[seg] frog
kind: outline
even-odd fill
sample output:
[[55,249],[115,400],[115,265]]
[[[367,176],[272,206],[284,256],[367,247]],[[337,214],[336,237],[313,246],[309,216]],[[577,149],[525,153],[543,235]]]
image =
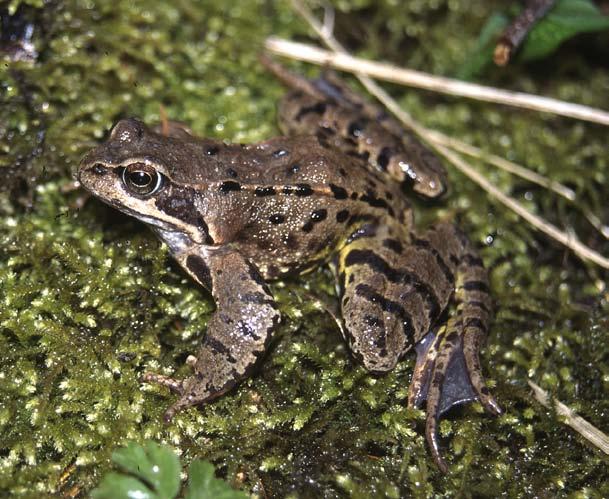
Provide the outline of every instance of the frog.
[[[487,387],[478,355],[487,335],[492,309],[487,271],[475,247],[455,224],[443,220],[423,230],[416,229],[408,192],[434,200],[447,191],[446,171],[428,147],[331,73],[314,80],[290,72],[268,60],[265,65],[291,88],[278,105],[279,126],[283,135],[252,144],[235,144],[194,135],[186,125],[167,121],[153,128],[134,118],[122,119],[115,124],[107,140],[85,154],[76,173],[81,186],[105,203],[147,224],[166,246],[178,265],[213,297],[215,307],[197,353],[185,359],[193,374],[182,379],[149,372],[144,374],[143,382],[163,385],[179,396],[163,415],[166,423],[184,409],[209,403],[252,375],[268,348],[283,319],[268,282],[306,273],[329,263],[336,277],[341,332],[354,360],[375,376],[392,371],[403,356],[413,349],[417,357],[408,393],[408,406],[420,408],[425,404],[425,435],[433,458],[442,472],[448,470],[438,439],[438,420],[454,405],[478,400],[489,414],[500,415],[502,410]],[[446,320],[448,308],[455,310]]]

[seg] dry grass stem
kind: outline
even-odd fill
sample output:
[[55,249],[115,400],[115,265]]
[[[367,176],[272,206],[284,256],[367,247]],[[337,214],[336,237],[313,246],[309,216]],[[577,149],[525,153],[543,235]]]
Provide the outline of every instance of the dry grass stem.
[[[606,454],[609,454],[609,437],[604,433],[577,414],[564,404],[555,398],[553,404],[555,410],[558,415],[564,417],[566,424],[575,430],[582,436]],[[536,400],[546,408],[551,408],[552,402],[547,392],[532,381],[528,380],[528,384],[532,389]]]
[[571,201],[576,200],[576,195],[574,191],[558,182],[554,181],[518,164],[493,154],[487,153],[481,149],[454,138],[448,136],[436,130],[429,130],[429,136],[432,141],[446,146],[457,151],[472,157],[480,159],[487,163],[548,189]]
[[609,126],[609,112],[587,106],[519,92],[514,92],[429,74],[409,69],[401,68],[392,65],[354,57],[345,53],[332,52],[309,45],[270,36],[265,45],[268,50],[276,54],[349,72],[355,72],[383,80],[451,95],[461,96],[483,101],[491,102],[569,117]]

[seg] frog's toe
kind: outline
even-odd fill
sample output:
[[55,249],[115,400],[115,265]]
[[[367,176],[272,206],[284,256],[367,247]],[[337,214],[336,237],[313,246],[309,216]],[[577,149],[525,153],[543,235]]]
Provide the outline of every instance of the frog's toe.
[[163,418],[165,423],[169,423],[177,413],[201,402],[191,393],[183,393],[181,397],[165,411]]
[[439,469],[444,473],[448,472],[448,467],[440,452],[437,432],[439,420],[442,414],[455,405],[471,401],[476,399],[476,394],[469,380],[462,351],[450,341],[449,336],[440,341],[439,350],[428,378],[425,396],[426,400],[426,438],[433,457]]
[[444,473],[448,472],[448,467],[440,452],[437,430],[440,416],[451,407],[457,404],[473,400],[476,396],[467,375],[464,358],[461,350],[457,344],[461,342],[457,334],[452,332],[447,334],[451,329],[449,324],[446,330],[437,334],[426,355],[433,357],[433,362],[427,366],[424,376],[425,382],[418,396],[419,400],[426,399],[426,437],[432,456],[438,467]]
[[427,393],[429,384],[429,377],[435,364],[435,359],[438,351],[437,348],[439,339],[434,331],[430,331],[420,342],[415,345],[416,356],[416,364],[413,373],[408,396],[408,407],[419,408],[427,397]]
[[488,413],[495,415],[500,415],[503,411],[495,399],[490,393],[483,378],[478,354],[483,337],[481,331],[475,328],[470,327],[465,332],[463,339],[463,355],[470,381],[478,399]]
[[431,331],[416,347],[417,361],[409,394],[409,406],[418,407],[426,399],[426,436],[432,455],[441,471],[446,472],[448,468],[440,453],[437,432],[439,418],[453,406],[478,399],[489,413],[500,414],[501,409],[486,387],[480,369],[478,353],[482,336],[469,324],[463,332],[462,320],[459,316],[450,321],[445,330],[436,333]]
[[188,377],[182,380],[175,380],[169,377],[153,373],[146,373],[142,378],[144,382],[155,383],[168,387],[173,392],[179,395],[178,400],[167,409],[163,418],[166,423],[169,423],[177,413],[189,407],[203,403],[215,397],[207,391],[205,386],[198,377],[194,376]]
[[431,404],[440,416],[456,405],[478,400],[489,413],[497,415],[503,412],[487,388],[482,375],[478,356],[479,338],[470,327],[461,335],[461,324],[456,320],[444,330],[438,333],[430,332],[416,346],[417,359],[409,392],[409,407],[420,407],[426,399],[428,412]]
[[448,471],[448,466],[440,451],[437,432],[438,422],[438,414],[432,414],[428,413],[426,421],[426,439],[433,458],[441,472],[446,474]]
[[154,373],[145,373],[142,378],[142,382],[159,384],[168,388],[173,392],[181,395],[183,392],[183,380],[176,380],[170,377]]
[[415,347],[417,358],[412,380],[409,391],[408,406],[418,408],[427,400],[429,405],[430,398],[437,397],[438,412],[440,416],[455,405],[472,401],[478,398],[474,387],[469,378],[463,352],[459,345],[452,342],[455,336],[447,335],[445,330],[437,333],[433,332],[428,333]]

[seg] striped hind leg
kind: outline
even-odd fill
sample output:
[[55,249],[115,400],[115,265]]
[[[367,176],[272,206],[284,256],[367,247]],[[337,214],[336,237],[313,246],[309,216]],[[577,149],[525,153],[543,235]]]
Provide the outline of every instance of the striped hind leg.
[[268,58],[262,58],[261,62],[293,91],[287,94],[280,104],[278,110],[278,121],[283,132],[290,135],[309,134],[319,136],[323,144],[327,142],[333,147],[344,150],[347,154],[359,156],[367,162],[373,170],[379,170],[387,173],[395,180],[412,187],[415,192],[425,197],[434,198],[442,195],[447,189],[446,173],[440,159],[412,133],[405,129],[378,107],[368,102],[352,90],[332,72],[317,80],[310,80],[290,72],[279,64]]
[[379,238],[378,228],[373,225],[366,225],[355,232],[346,246],[341,250],[338,263],[341,304],[341,313],[344,325],[343,333],[353,356],[368,370],[375,373],[387,372],[394,368],[401,355],[414,341],[412,330],[412,319],[399,301],[399,285],[387,277],[387,272],[379,271],[378,261],[388,269],[392,268],[396,263],[389,250],[382,245],[383,238]]

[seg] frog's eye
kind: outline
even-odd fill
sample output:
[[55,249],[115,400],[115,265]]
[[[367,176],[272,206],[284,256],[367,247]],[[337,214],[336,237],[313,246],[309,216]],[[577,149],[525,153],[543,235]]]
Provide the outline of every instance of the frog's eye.
[[157,172],[152,166],[142,163],[133,163],[124,168],[122,174],[122,181],[129,191],[142,196],[148,196],[158,191],[162,183],[162,175]]

